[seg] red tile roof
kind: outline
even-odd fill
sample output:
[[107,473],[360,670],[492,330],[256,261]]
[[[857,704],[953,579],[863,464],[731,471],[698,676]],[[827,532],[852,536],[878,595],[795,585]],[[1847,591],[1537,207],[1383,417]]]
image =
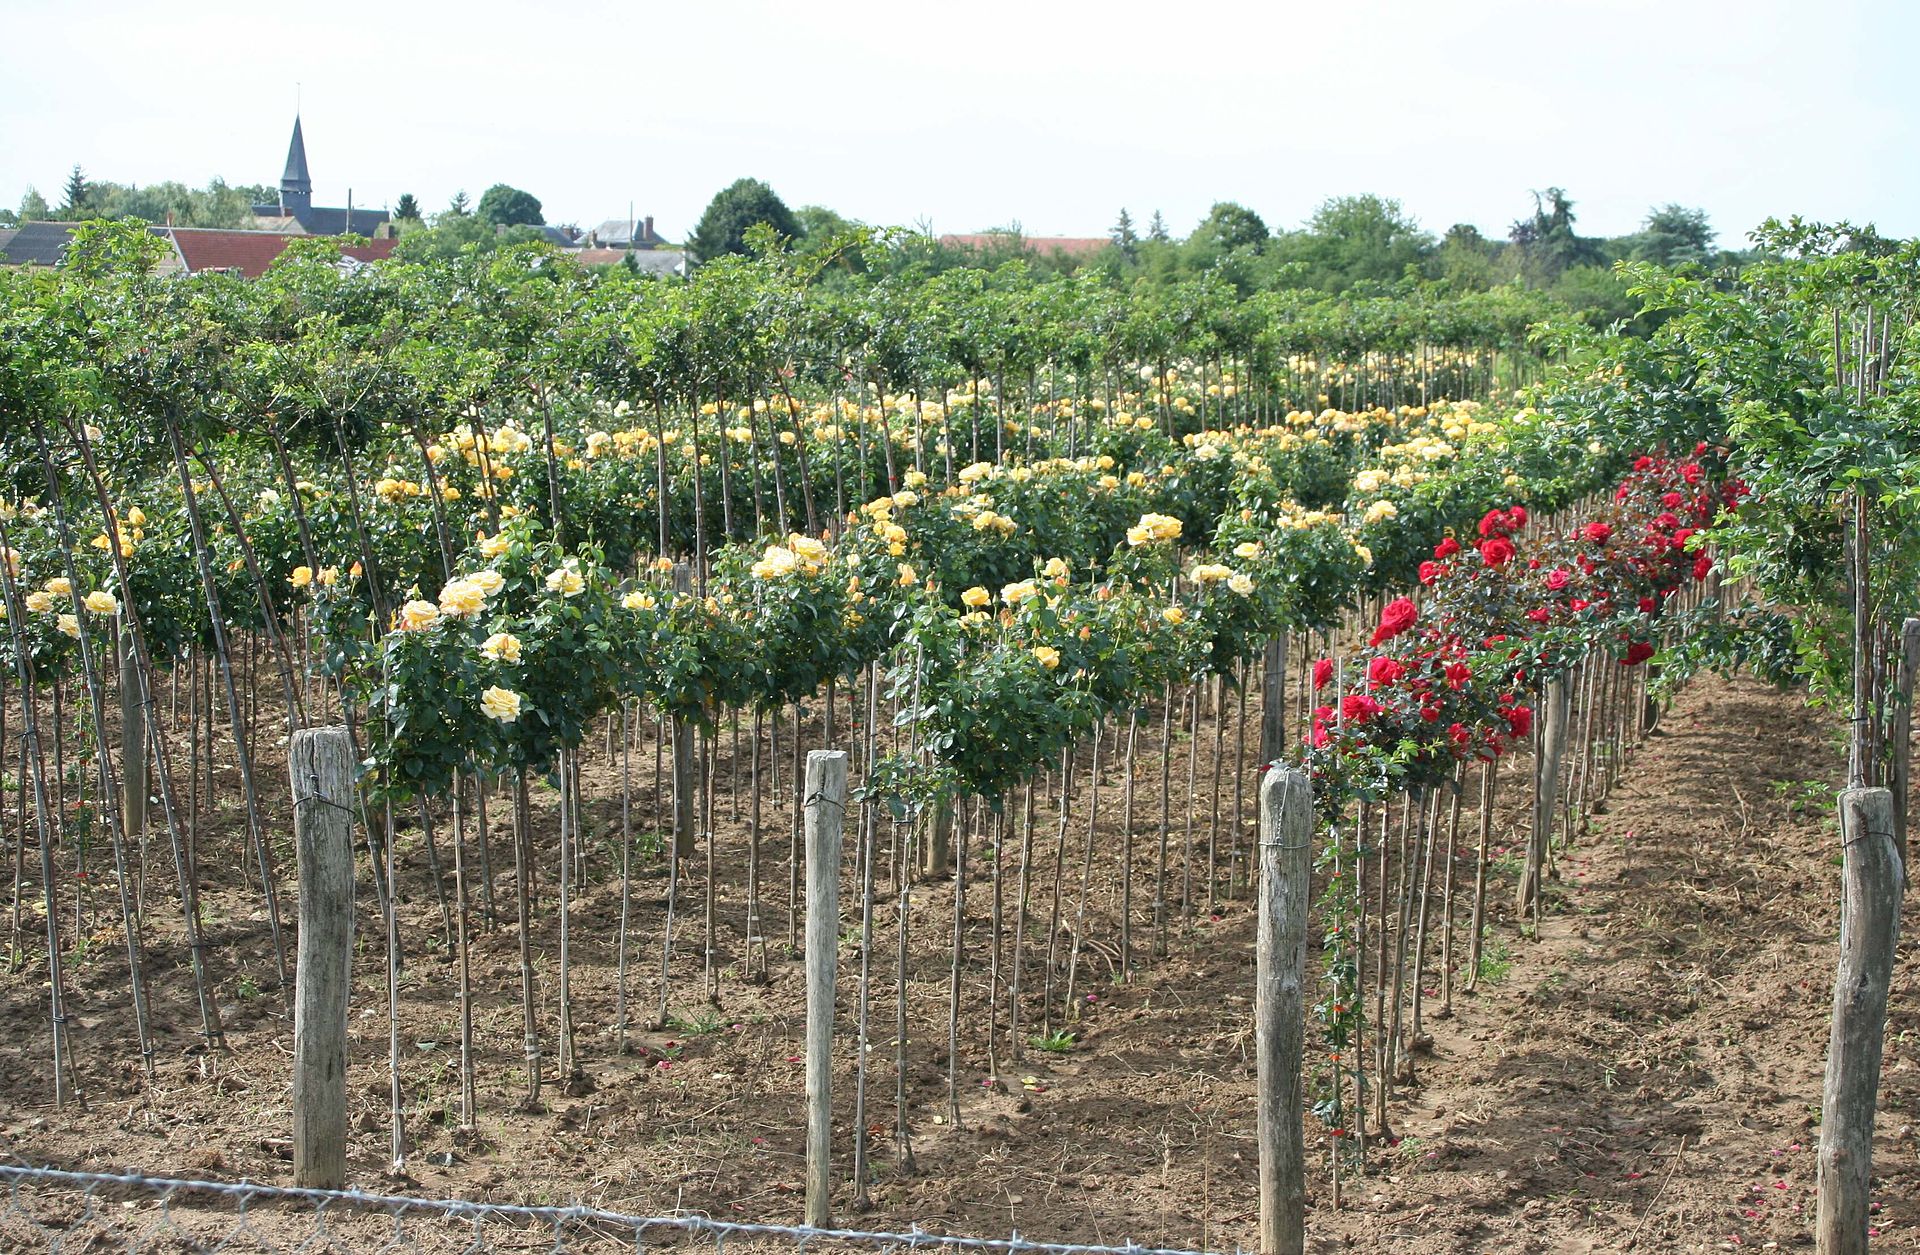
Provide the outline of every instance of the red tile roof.
[[1077,258],[1090,257],[1110,246],[1111,240],[1107,237],[1073,237],[1013,236],[1003,233],[980,233],[976,234],[949,234],[940,236],[940,243],[949,247],[982,249],[1006,245],[1010,241],[1017,239],[1025,251],[1042,255],[1056,252]]
[[[223,270],[236,272],[248,278],[260,278],[288,246],[297,236],[273,232],[190,228],[175,228],[170,233],[188,271]],[[390,256],[399,242],[396,238],[370,240],[367,244],[342,248],[343,254],[361,261],[381,260]]]

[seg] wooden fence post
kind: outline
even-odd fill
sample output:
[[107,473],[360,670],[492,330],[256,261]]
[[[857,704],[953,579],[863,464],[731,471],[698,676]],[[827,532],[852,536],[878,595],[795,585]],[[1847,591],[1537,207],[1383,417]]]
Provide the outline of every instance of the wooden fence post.
[[1884,1041],[1885,1021],[1904,884],[1903,869],[1893,847],[1892,792],[1883,788],[1849,788],[1839,795],[1843,865],[1843,902],[1829,1050],[1823,1094],[1817,1168],[1817,1249],[1821,1255],[1863,1255],[1866,1251],[1873,1134]]
[[817,1228],[830,1225],[831,1075],[839,921],[838,897],[849,760],[846,750],[812,750],[807,755],[804,787],[806,882],[805,953],[807,984],[806,1079],[807,1114],[805,1223]]
[[292,1098],[294,1176],[296,1187],[338,1189],[346,1184],[347,1094],[347,1040],[352,948],[354,881],[352,834],[354,757],[346,727],[296,730],[289,752],[299,887]]
[[1261,1255],[1298,1255],[1304,1248],[1305,1176],[1302,1088],[1306,925],[1309,906],[1313,812],[1309,780],[1301,770],[1277,765],[1267,772],[1260,793],[1260,868],[1256,992],[1257,1133],[1259,1158]]
[[1285,730],[1285,695],[1287,635],[1283,632],[1268,640],[1265,647],[1262,676],[1262,714],[1260,748],[1260,761],[1267,764],[1275,761],[1284,753]]

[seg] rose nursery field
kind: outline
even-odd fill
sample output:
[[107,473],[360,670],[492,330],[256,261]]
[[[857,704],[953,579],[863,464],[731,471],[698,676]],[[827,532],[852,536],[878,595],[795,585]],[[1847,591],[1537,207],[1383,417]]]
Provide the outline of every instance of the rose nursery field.
[[[1919,606],[1913,245],[1799,223],[1764,229],[1766,260],[1718,277],[1641,268],[1642,335],[1534,327],[1518,296],[1279,299],[1206,279],[1163,292],[1002,271],[829,273],[779,250],[710,264],[685,284],[582,272],[539,247],[351,269],[297,247],[262,280],[157,278],[143,232],[85,226],[62,270],[0,274],[0,835],[10,874],[0,1133],[14,1165],[615,1212],[1215,1250],[1569,1251],[1920,1247],[1920,958],[1901,935]],[[149,1217],[183,1250],[226,1241],[220,1197],[122,1181],[16,1176],[0,1228],[7,1249],[139,1249]],[[222,1250],[311,1246],[332,1194],[266,1199]],[[473,1237],[419,1220],[406,1232],[342,1229],[338,1248],[470,1249]],[[570,1249],[550,1233],[510,1231],[498,1249]]]

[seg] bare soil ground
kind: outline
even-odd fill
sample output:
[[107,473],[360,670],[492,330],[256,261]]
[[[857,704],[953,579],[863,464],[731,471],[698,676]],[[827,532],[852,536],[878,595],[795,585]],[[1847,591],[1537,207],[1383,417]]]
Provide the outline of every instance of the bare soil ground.
[[[1835,951],[1834,723],[1807,712],[1801,696],[1708,678],[1682,694],[1593,828],[1561,861],[1552,909],[1537,939],[1496,921],[1479,990],[1428,1023],[1436,1042],[1392,1107],[1395,1134],[1331,1207],[1326,1131],[1309,1122],[1313,1249],[1558,1252],[1809,1247],[1816,1131]],[[907,1089],[915,1170],[903,1171],[893,1134],[892,907],[879,912],[867,1122],[874,1139],[873,1211],[856,1216],[843,1189],[837,1216],[865,1227],[1223,1248],[1255,1242],[1250,927],[1244,896],[1175,922],[1170,956],[1148,960],[1151,849],[1136,849],[1135,979],[1113,980],[1120,773],[1108,765],[1087,946],[1076,982],[1072,1048],[989,1061],[984,1048],[991,890],[976,849],[969,897],[958,1123],[947,1115],[946,1002],[952,883],[915,887]],[[684,1208],[735,1219],[796,1221],[800,1207],[804,993],[800,965],[784,954],[786,867],[765,868],[772,960],[765,984],[743,980],[739,865],[719,884],[718,1005],[703,999],[697,866],[684,887],[667,1028],[631,1032],[626,1053],[615,1049],[613,942],[620,904],[611,856],[598,845],[575,915],[574,1015],[584,1077],[569,1085],[550,1075],[540,1110],[526,1111],[509,843],[495,837],[502,926],[476,933],[473,954],[481,1111],[474,1132],[459,1131],[455,987],[416,833],[403,848],[408,949],[399,1027],[412,1142],[405,1180],[387,1178],[387,1032],[383,939],[369,884],[362,887],[352,1053],[352,1181],[364,1189],[516,1202],[584,1202],[640,1214]],[[52,1110],[43,965],[0,980],[0,1149],[20,1163],[288,1182],[289,1029],[257,898],[240,879],[237,860],[209,871],[208,915],[230,1052],[213,1058],[201,1048],[185,957],[157,894],[150,959],[159,1048],[154,1084],[143,1084],[127,1010],[124,957],[111,927],[73,972],[69,1014],[88,1104]],[[1894,984],[1876,1157],[1879,1238],[1888,1249],[1920,1248],[1920,948],[1905,939]],[[632,984],[636,1027],[657,1011],[664,880],[657,860],[637,879]],[[1037,1015],[1057,824],[1045,806],[1035,833],[1040,882],[1026,972],[1029,1015]],[[552,1072],[557,944],[549,867],[535,942],[548,1071]],[[836,1075],[837,1147],[851,1145],[855,1053],[848,1035]],[[596,842],[613,828],[611,770],[601,763],[588,780]],[[1076,901],[1083,795],[1066,844],[1066,915]],[[1136,831],[1157,823],[1158,771],[1138,779]],[[852,1022],[855,962],[842,964],[842,1025]],[[768,846],[784,855],[785,821],[770,813]],[[741,848],[722,802],[721,850]],[[1183,792],[1188,747],[1180,744],[1172,777]]]

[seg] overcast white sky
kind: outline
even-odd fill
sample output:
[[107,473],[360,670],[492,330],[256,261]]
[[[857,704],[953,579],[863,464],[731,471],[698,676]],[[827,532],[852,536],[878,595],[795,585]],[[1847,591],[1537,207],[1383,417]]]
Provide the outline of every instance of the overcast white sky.
[[1704,207],[1729,245],[1770,214],[1876,222],[1887,232],[1920,235],[1920,3],[1903,0],[1185,0],[1155,3],[699,0],[681,5],[428,0],[338,4],[7,0],[0,7],[0,204],[14,205],[30,184],[54,201],[70,166],[119,182],[278,182],[300,82],[316,204],[387,205],[411,191],[429,211],[503,180],[541,197],[550,223],[653,214],[664,235],[681,237],[716,190],[741,175],[766,179],[792,205],[822,203],[856,219],[966,231],[1018,222],[1031,234],[1102,235],[1125,205],[1141,223],[1157,208],[1182,235],[1219,199],[1245,202],[1277,229],[1298,224],[1327,196],[1369,191],[1396,198],[1432,231],[1461,220],[1498,234],[1531,206],[1529,190],[1564,185],[1588,234],[1631,231],[1654,203]]

